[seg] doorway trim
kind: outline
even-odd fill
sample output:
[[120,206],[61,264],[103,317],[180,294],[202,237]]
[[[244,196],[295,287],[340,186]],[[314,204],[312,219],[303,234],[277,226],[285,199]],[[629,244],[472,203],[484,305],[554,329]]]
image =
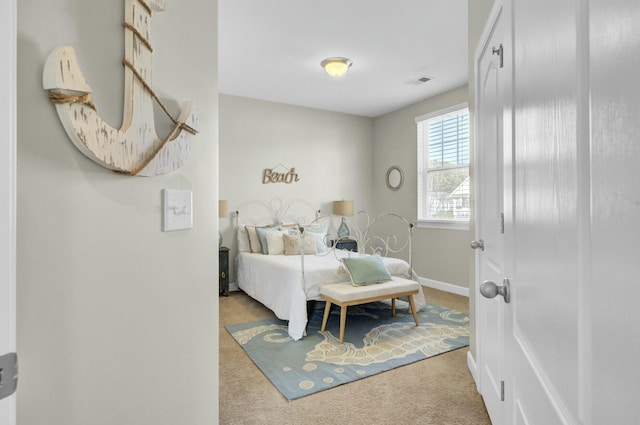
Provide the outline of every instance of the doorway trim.
[[[16,146],[16,70],[17,66],[16,45],[17,34],[16,21],[17,0],[6,0],[0,3],[0,26],[3,32],[0,36],[0,51],[6,59],[0,66],[0,81],[2,81],[3,101],[0,107],[0,126],[4,140],[0,143],[0,197],[2,198],[0,214],[0,273],[0,355],[16,351]],[[16,424],[16,394],[0,401],[0,423],[12,425]]]

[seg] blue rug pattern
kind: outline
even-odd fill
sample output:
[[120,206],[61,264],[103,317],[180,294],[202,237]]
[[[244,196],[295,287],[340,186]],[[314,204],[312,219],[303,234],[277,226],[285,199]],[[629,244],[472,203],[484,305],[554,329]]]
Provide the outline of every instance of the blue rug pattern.
[[409,310],[396,308],[396,317],[392,317],[390,305],[381,302],[348,307],[344,344],[339,344],[339,307],[333,306],[325,332],[320,332],[324,303],[319,301],[309,321],[307,336],[295,342],[287,335],[287,322],[275,318],[225,326],[228,331],[265,375],[287,399],[292,400],[398,367],[466,346],[469,340],[469,319],[466,314],[428,303],[418,315],[420,326],[416,327]]

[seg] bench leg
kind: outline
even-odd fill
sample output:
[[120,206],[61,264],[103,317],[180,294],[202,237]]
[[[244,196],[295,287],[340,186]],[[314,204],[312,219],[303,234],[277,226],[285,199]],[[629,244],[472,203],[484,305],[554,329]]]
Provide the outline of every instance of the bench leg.
[[391,299],[392,317],[395,317],[396,315],[396,299],[394,298]]
[[330,301],[326,301],[324,314],[321,329],[321,331],[324,332],[329,315],[331,307],[331,305],[332,305]]
[[413,315],[416,326],[419,326],[419,322],[418,320],[417,313],[414,302],[413,295],[409,295],[409,301],[412,314]]
[[347,306],[341,306],[340,319],[340,343],[342,344],[344,340],[344,333],[346,321],[346,318]]

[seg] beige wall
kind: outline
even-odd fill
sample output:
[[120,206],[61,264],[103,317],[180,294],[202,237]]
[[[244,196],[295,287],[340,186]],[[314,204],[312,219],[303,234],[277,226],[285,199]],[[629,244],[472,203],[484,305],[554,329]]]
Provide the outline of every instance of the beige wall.
[[[416,132],[414,117],[467,101],[467,88],[464,86],[375,119],[226,95],[220,95],[220,199],[228,199],[231,212],[247,200],[279,198],[286,199],[304,199],[318,205],[324,213],[331,214],[331,200],[354,198],[356,209],[377,213],[390,211],[399,213],[411,220],[416,219]],[[470,252],[468,245],[470,236],[468,231],[452,231],[429,229],[416,229],[414,233],[414,267],[420,276],[426,278],[468,288]],[[281,163],[289,167],[295,166],[301,182],[289,184],[262,184],[262,170]],[[386,171],[390,165],[400,165],[405,173],[405,183],[401,190],[393,192],[388,190],[384,181]],[[235,246],[232,214],[220,220],[224,244],[232,248],[232,265]]]
[[[422,115],[466,102],[468,94],[467,87],[463,86],[375,119],[374,199],[376,212],[394,211],[413,221],[417,219],[417,138],[415,118]],[[468,245],[470,236],[468,231],[415,228],[413,240],[413,266],[419,276],[425,278],[466,288],[468,288],[470,252]],[[402,187],[396,191],[388,190],[385,181],[386,170],[392,165],[399,165],[403,170],[405,179]]]
[[[167,12],[154,14],[152,40],[154,51],[153,86],[173,109],[178,102],[192,98],[200,116],[199,133],[195,138],[192,155],[183,169],[164,177],[126,177],[112,173],[87,159],[72,145],[42,87],[42,72],[45,59],[56,46],[74,45],[84,74],[94,91],[94,99],[103,117],[117,128],[122,120],[123,84],[123,1],[21,0],[18,5],[18,115],[17,342],[20,355],[20,382],[17,403],[18,424],[112,425],[117,424],[217,424],[218,341],[217,252],[216,240],[217,158],[217,1],[201,0],[167,2]],[[161,189],[192,189],[194,229],[166,234],[161,231]],[[198,37],[188,36],[197,27]]]
[[[369,118],[234,96],[220,95],[220,197],[229,201],[230,217],[220,219],[224,245],[231,248],[231,265],[235,256],[235,238],[233,213],[242,203],[253,200],[267,200],[278,198],[285,200],[302,199],[321,209],[323,214],[332,214],[332,201],[344,199],[354,200],[356,210],[370,210],[372,205],[373,147],[373,120]],[[289,184],[262,184],[263,169],[275,167],[279,164],[295,168],[300,181]],[[230,278],[235,282],[235,274]]]

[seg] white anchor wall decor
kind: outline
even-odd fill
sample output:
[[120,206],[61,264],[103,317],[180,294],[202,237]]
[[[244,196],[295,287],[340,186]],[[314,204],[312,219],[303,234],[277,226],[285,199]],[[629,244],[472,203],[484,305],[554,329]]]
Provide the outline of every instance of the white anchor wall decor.
[[[107,168],[123,174],[147,176],[167,174],[180,168],[186,160],[191,150],[191,138],[198,132],[194,129],[198,119],[191,110],[192,101],[183,102],[178,118],[174,118],[151,88],[152,62],[152,47],[150,40],[152,10],[164,11],[164,0],[125,0],[125,57],[123,61],[125,75],[123,124],[120,129],[113,128],[102,119],[91,99],[92,92],[81,72],[73,48],[69,46],[60,47],[52,52],[46,61],[43,74],[43,84],[56,108],[60,119],[70,139],[81,152],[95,162]],[[154,99],[174,123],[173,130],[162,139],[157,135],[154,122],[153,107]]]

